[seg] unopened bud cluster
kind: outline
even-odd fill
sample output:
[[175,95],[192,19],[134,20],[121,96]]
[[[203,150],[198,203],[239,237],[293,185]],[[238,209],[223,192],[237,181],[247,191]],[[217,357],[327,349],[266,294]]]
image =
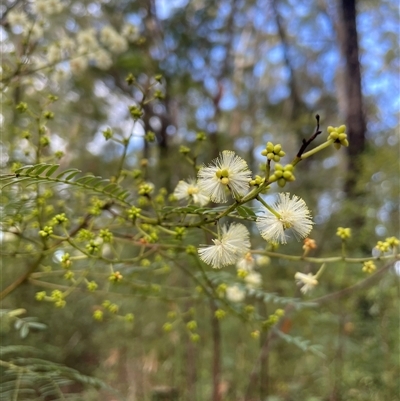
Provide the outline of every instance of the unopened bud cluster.
[[274,145],[272,142],[268,142],[265,149],[261,152],[262,155],[267,157],[268,160],[271,160],[275,162],[279,162],[281,158],[281,157],[285,156],[285,152],[282,149],[282,148],[281,144]]
[[282,164],[277,163],[275,166],[275,170],[273,174],[269,177],[269,181],[274,182],[272,181],[277,181],[277,182],[280,187],[284,187],[287,181],[288,182],[295,181],[295,177],[293,173],[294,167],[292,164],[288,164],[284,166],[280,165]]
[[346,127],[345,125],[340,125],[342,126],[336,127],[328,126],[327,131],[328,129],[329,137],[328,135],[328,140],[333,140],[335,148],[339,150],[341,146],[349,147],[349,143],[347,138],[347,134],[345,133]]
[[372,273],[376,270],[376,266],[374,262],[372,261],[368,261],[364,262],[362,269],[363,272],[371,274]]
[[339,237],[343,240],[347,239],[351,237],[351,229],[349,228],[338,227],[336,234]]

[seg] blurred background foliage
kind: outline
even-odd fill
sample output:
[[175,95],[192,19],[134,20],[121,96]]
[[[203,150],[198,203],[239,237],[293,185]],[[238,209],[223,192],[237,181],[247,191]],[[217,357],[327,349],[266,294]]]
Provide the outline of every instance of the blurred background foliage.
[[[15,110],[21,100],[38,113],[49,107],[56,117],[46,123],[51,143],[42,153],[52,163],[56,151],[64,152],[59,161],[63,169],[73,167],[110,179],[117,173],[123,146],[104,139],[102,132],[108,127],[123,139],[133,130],[138,135],[128,147],[124,168],[128,171],[141,168],[147,180],[171,193],[178,181],[196,173],[179,152],[179,146],[196,147],[196,133],[203,131],[208,138],[195,162],[207,163],[222,150],[231,148],[247,160],[254,174],[260,173],[261,153],[267,142],[282,143],[289,162],[299,149],[302,139],[310,137],[316,127],[315,114],[319,113],[324,137],[328,125],[348,124],[349,110],[355,109],[348,93],[349,71],[344,46],[346,34],[343,13],[352,1],[239,0],[141,0],[65,1],[63,12],[45,19],[44,35],[26,48],[17,29],[10,25],[6,17],[14,8],[30,12],[31,1],[2,1],[1,31],[3,86],[1,101],[2,130],[0,163],[4,172],[21,165],[37,163],[36,155],[28,147],[23,133],[34,128],[35,121]],[[33,300],[40,289],[27,280],[2,301],[2,309],[24,308],[48,327],[42,331],[33,330],[22,342],[45,350],[54,360],[101,379],[132,401],[179,399],[190,400],[248,400],[278,401],[395,400],[399,393],[399,264],[370,286],[318,306],[300,309],[288,317],[283,332],[319,345],[325,358],[279,339],[274,342],[253,387],[249,388],[250,376],[263,342],[249,335],[255,329],[230,315],[221,322],[221,369],[217,395],[213,389],[213,355],[212,309],[204,297],[194,296],[196,283],[183,275],[168,257],[182,264],[188,263],[184,258],[165,252],[159,262],[167,266],[163,275],[138,270],[144,289],[120,286],[119,308],[135,314],[134,324],[110,316],[99,323],[91,316],[105,294],[72,293],[64,310]],[[354,141],[350,130],[350,150],[327,150],[299,164],[295,181],[286,189],[304,199],[312,211],[316,223],[312,235],[318,245],[312,256],[340,255],[342,243],[335,235],[338,226],[353,228],[346,253],[355,257],[370,256],[376,241],[399,233],[399,56],[398,1],[357,1],[356,31],[358,38],[365,129]],[[109,68],[101,68],[94,63],[73,74],[67,60],[45,68],[35,50],[45,59],[47,48],[62,37],[74,37],[80,30],[110,25],[119,31],[126,21],[137,27],[138,34],[125,51],[115,55]],[[31,208],[22,202],[19,211],[15,206],[20,193],[4,192],[2,198],[4,221],[1,274],[3,289],[26,271],[30,260],[9,252],[7,240],[10,213],[14,220]],[[273,258],[267,266],[260,266],[264,290],[285,297],[302,297],[293,280],[295,271],[313,271],[313,265]],[[330,264],[316,289],[307,300],[333,293],[365,279],[361,264]],[[125,81],[130,73],[141,87],[148,88],[158,73],[162,75],[160,87],[164,96],[144,106],[144,117],[133,126],[128,106],[141,101],[142,93]],[[85,194],[66,192],[65,204],[52,203],[54,212],[74,211],[77,222],[91,205]],[[75,388],[84,400],[114,400],[106,391]],[[2,325],[2,345],[21,344],[19,333]],[[192,343],[184,324],[193,318],[198,322],[199,343]],[[171,311],[175,311],[182,322],[168,334],[162,329]],[[269,315],[282,305],[250,301],[262,315]],[[301,255],[301,243],[293,242],[277,251]],[[174,288],[164,300],[153,285]],[[59,262],[50,254],[42,263],[50,269]],[[252,241],[253,249],[264,249],[265,241],[256,237]],[[154,131],[156,142],[145,142],[144,132]],[[47,107],[48,94],[58,95],[59,99]],[[198,245],[197,236],[187,238],[184,243]],[[13,75],[19,63],[28,67]],[[135,252],[125,248],[126,258]],[[101,217],[104,227],[108,218]]]

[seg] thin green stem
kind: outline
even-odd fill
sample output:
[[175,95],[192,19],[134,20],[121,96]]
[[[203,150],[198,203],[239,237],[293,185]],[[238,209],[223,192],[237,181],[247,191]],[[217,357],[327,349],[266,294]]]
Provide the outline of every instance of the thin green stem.
[[296,165],[300,160],[301,160],[305,159],[311,156],[328,147],[333,143],[333,140],[331,139],[327,140],[327,141],[313,149],[301,155],[301,159],[297,161]]
[[328,257],[309,257],[289,255],[274,252],[266,251],[251,251],[252,254],[264,255],[269,257],[282,259],[294,261],[303,261],[311,263],[315,263],[319,264],[324,263],[333,263],[343,261],[349,263],[362,263],[368,261],[392,260],[400,259],[400,254],[392,255],[388,255],[373,257],[353,258],[340,256]]
[[321,277],[323,273],[326,268],[326,263],[323,263],[319,270],[318,271],[315,276],[316,281],[317,280]]
[[273,214],[279,219],[281,219],[281,215],[277,212],[271,207],[267,204],[261,196],[257,195],[256,199],[261,203],[262,203],[264,207],[265,207]]

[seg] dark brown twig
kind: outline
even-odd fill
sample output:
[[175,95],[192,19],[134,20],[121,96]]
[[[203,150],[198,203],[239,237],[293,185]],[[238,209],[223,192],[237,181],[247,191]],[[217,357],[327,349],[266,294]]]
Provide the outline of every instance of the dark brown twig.
[[303,139],[302,141],[302,145],[299,151],[296,156],[297,158],[301,159],[301,157],[304,152],[311,142],[316,139],[317,136],[323,132],[320,129],[320,116],[317,114],[315,117],[317,121],[317,125],[313,134],[308,140]]

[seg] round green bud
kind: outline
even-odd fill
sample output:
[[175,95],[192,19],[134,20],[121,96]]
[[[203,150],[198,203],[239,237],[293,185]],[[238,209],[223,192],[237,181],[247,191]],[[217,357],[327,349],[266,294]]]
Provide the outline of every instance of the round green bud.
[[35,298],[37,301],[41,301],[45,299],[46,295],[46,292],[44,291],[39,291],[41,292],[37,292],[35,296]]
[[162,327],[163,331],[167,333],[171,331],[172,331],[173,326],[172,325],[171,323],[167,322],[168,323],[164,323],[164,325]]
[[21,102],[16,106],[16,110],[20,112],[21,113],[25,113],[23,112],[27,111],[28,107],[27,103],[23,102]]
[[197,329],[197,322],[193,320],[191,321],[189,321],[186,325],[186,327],[189,329],[187,330],[193,331]]
[[103,315],[104,315],[102,311],[100,310],[96,310],[93,314],[93,316],[94,320],[101,321],[103,320]]
[[124,319],[128,322],[133,322],[134,320],[134,314],[130,313],[127,313],[124,317]]
[[277,182],[280,187],[283,188],[285,186],[286,182],[287,181],[283,178],[279,178]]
[[279,144],[278,144],[274,146],[273,151],[276,155],[277,154],[282,150],[282,146]]
[[272,142],[268,142],[266,148],[267,151],[269,152],[273,152],[274,150],[274,146]]
[[260,335],[260,331],[258,330],[256,330],[250,333],[250,334],[253,339],[258,339]]
[[283,179],[284,177],[287,181],[288,180],[294,175],[289,171],[284,171],[283,174]]

